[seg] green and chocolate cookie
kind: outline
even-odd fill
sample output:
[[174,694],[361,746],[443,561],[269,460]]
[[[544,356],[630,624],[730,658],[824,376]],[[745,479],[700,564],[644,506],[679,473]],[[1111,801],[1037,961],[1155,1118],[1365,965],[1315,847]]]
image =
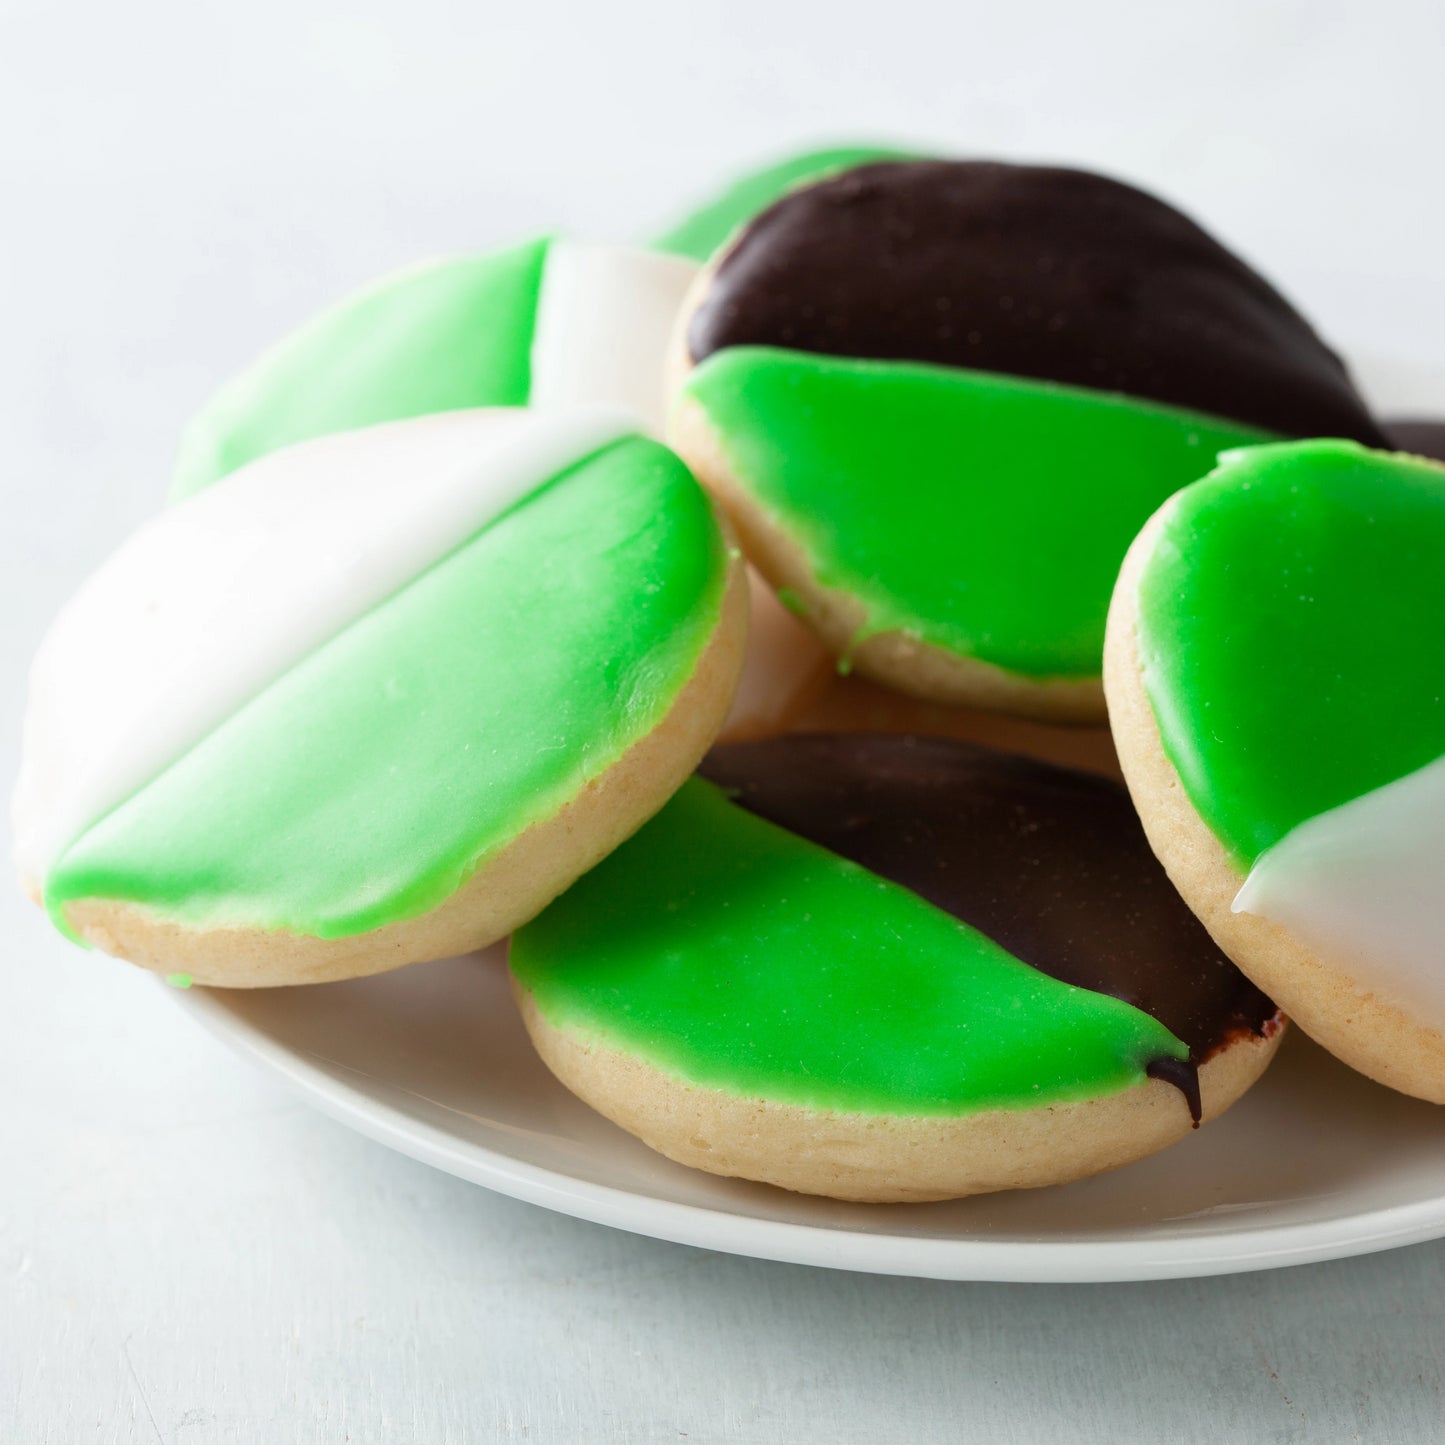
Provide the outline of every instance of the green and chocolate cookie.
[[917,1200],[1060,1182],[1129,1162],[1177,1140],[1230,1105],[1264,1070],[1282,1030],[1274,1005],[1223,957],[1154,861],[1124,789],[1110,780],[943,739],[851,735],[797,736],[714,748],[700,771],[647,826],[513,937],[510,961],[527,1026],[543,1058],[568,1088],[665,1155],[699,1168],[853,1200]]
[[1339,360],[1269,283],[1171,206],[1116,181],[1076,171],[978,162],[884,161],[855,167],[788,193],[742,229],[697,280],[674,341],[673,443],[732,514],[751,558],[847,665],[916,696],[1049,716],[1100,717],[1102,636],[1110,592],[1129,541],[1166,496],[1209,470],[1220,450],[1280,437],[1337,436],[1378,444],[1383,439]]

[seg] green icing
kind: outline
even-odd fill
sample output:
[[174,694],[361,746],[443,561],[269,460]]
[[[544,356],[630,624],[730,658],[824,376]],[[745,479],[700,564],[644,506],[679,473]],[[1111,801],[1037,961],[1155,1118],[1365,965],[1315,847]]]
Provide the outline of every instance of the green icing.
[[453,892],[485,857],[564,803],[656,725],[694,669],[719,615],[725,566],[723,544],[706,498],[682,464],[661,445],[636,437],[617,442],[563,474],[292,668],[145,787],[87,830],[61,855],[46,883],[46,903],[59,923],[67,901],[87,897],[127,900],[195,925],[242,925],[326,937],[348,936],[427,911]]
[[1209,471],[1219,450],[1262,440],[1257,431],[1152,403],[997,374],[906,363],[853,360],[764,348],[737,347],[715,353],[694,370],[685,387],[711,418],[732,473],[800,546],[817,581],[855,596],[867,611],[861,638],[897,628],[947,650],[1035,679],[1098,677],[1108,602],[1123,554],[1143,523],[1172,492]]
[[353,294],[278,345],[214,397],[187,429],[171,491],[172,501],[188,496],[244,464],[291,443],[354,428],[436,412],[484,406],[527,404],[530,388],[530,350],[548,240],[538,240],[488,255],[449,259],[413,267]]
[[805,153],[749,174],[736,181],[717,198],[693,212],[653,242],[656,249],[705,262],[736,230],[793,188],[836,172],[877,161],[909,158],[908,154],[897,150],[869,147],[836,147]]
[[1309,441],[1248,449],[1226,456],[1217,471],[1175,497],[1139,580],[1137,629],[1143,677],[1163,743],[1195,808],[1243,869],[1305,820],[1393,781],[1445,755],[1445,470],[1426,461],[1374,452],[1344,441]]
[[869,1113],[951,1115],[989,1108],[1025,1107],[1105,1096],[1141,1082],[1150,1059],[1187,1056],[1187,1048],[1160,1023],[1122,1001],[1058,982],[1012,957],[996,944],[908,891],[732,805],[715,786],[693,779],[646,827],[513,937],[510,965],[551,1025],[584,1031],[698,1085],[799,1105]]

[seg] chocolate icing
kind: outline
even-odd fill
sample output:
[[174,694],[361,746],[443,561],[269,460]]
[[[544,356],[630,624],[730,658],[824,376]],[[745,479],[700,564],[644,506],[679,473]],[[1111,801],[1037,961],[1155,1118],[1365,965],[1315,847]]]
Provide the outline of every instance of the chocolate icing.
[[747,810],[901,885],[991,938],[1022,961],[1062,981],[1123,999],[1159,1020],[1191,1049],[1187,1062],[1165,1057],[1151,1062],[1147,1072],[1179,1087],[1199,1120],[1198,1065],[1243,1032],[1262,1034],[1277,1008],[1226,959],[1178,895],[1151,851],[1126,791],[1113,780],[942,738],[845,734],[789,736],[714,747],[699,770]]
[[1248,424],[1289,436],[1339,436],[1379,446],[1384,440],[1339,359],[1275,288],[1183,215],[1156,198],[1107,178],[1073,170],[979,162],[907,161],[869,164],[791,193],[755,218],[725,255],[687,334],[694,361],[729,346],[762,345],[848,357],[905,360],[983,370],[1121,393]]
[[1402,419],[1398,420],[1384,420],[1382,424],[1390,446],[1395,449],[1445,463],[1445,421],[1421,419]]

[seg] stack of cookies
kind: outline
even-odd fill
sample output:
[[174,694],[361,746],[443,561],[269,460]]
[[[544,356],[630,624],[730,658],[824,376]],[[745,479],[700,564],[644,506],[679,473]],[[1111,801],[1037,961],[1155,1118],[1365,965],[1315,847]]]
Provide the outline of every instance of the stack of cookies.
[[125,543],[63,610],[35,659],[15,815],[21,880],[67,936],[148,968],[224,988],[322,983],[477,949],[508,936],[515,997],[538,1052],[564,1085],[656,1149],[691,1166],[851,1200],[922,1200],[1066,1181],[1142,1158],[1217,1116],[1262,1076],[1291,1019],[1352,1066],[1397,1090],[1445,1103],[1445,469],[1416,455],[1445,437],[1376,419],[1336,357],[1272,285],[1168,204],[1087,172],[849,149],[807,154],[741,180],[647,249],[550,239],[426,264],[382,280],[317,318],[221,391],[187,431],[168,508]]

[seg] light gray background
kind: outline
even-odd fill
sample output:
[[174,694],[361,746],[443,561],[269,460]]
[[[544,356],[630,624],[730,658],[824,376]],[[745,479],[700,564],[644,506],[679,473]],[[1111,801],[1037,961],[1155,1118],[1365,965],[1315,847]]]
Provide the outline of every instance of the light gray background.
[[[815,139],[879,136],[974,153],[1081,161],[1140,180],[1193,210],[1279,280],[1330,336],[1383,355],[1440,360],[1445,298],[1440,282],[1445,15],[1437,1],[1197,0],[1193,5],[725,0],[347,4],[282,0],[71,5],[0,0],[0,571],[0,778],[12,775],[22,664],[57,603],[162,496],[179,426],[218,381],[323,301],[399,262],[557,226],[613,239],[644,233],[736,165]],[[559,1218],[432,1173],[307,1112],[197,1031],[151,982],[53,938],[35,911],[0,887],[0,1442],[635,1441],[1426,1441],[1445,1431],[1445,1244],[1269,1275],[1154,1285],[1062,1288],[949,1285],[834,1274],[705,1254]]]

